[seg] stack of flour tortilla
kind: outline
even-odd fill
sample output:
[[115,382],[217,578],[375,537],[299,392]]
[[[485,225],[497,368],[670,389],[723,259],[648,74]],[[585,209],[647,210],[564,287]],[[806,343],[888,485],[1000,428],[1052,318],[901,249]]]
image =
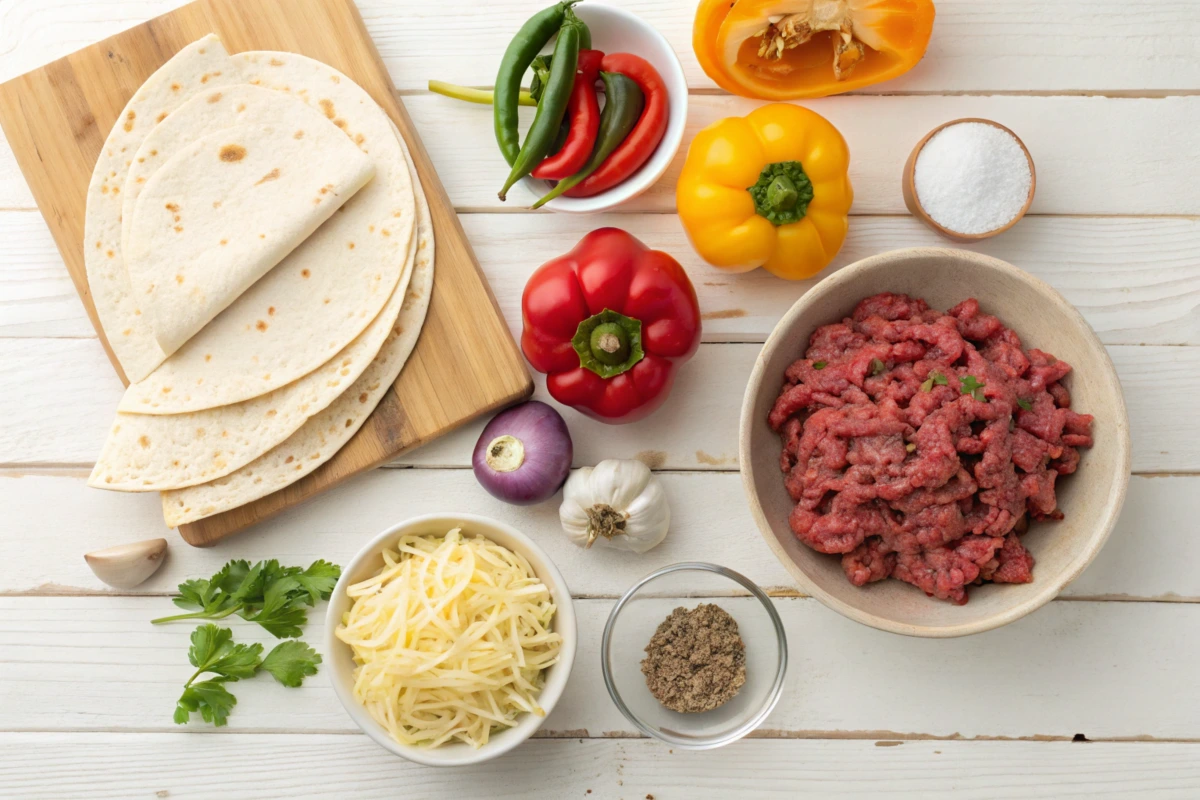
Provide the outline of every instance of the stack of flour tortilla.
[[105,142],[88,190],[84,245],[89,288],[107,339],[130,382],[88,485],[113,491],[161,491],[166,522],[171,527],[229,510],[278,490],[314,471],[351,439],[399,375],[421,332],[433,285],[434,241],[428,208],[403,138],[383,110],[353,80],[324,64],[289,52],[251,52],[231,56],[212,34],[185,48],[153,74],[131,99]]

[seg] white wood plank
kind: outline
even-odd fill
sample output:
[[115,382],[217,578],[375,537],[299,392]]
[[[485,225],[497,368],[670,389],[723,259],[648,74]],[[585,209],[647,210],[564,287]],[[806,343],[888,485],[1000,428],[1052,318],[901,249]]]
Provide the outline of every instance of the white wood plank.
[[[866,90],[876,92],[1125,90],[1130,91],[1200,89],[1200,68],[1194,56],[1200,41],[1200,23],[1187,0],[1140,0],[1134,14],[1122,0],[1060,0],[1054,4],[1022,0],[998,6],[985,0],[938,0],[934,35],[924,60],[905,77]],[[390,0],[357,0],[362,16],[399,89],[422,90],[430,77],[470,84],[490,84],[504,48],[526,17],[542,6],[534,0],[502,0],[488,4],[486,16],[470,0],[443,0],[434,6],[400,6]],[[7,0],[0,8],[0,80],[19,74],[177,6],[185,0]],[[697,63],[690,44],[694,4],[651,0],[608,0],[639,15],[667,37],[682,61],[690,86],[703,89],[715,88]]]
[[[1193,712],[1200,700],[1200,686],[1193,679],[1200,640],[1200,604],[1056,602],[1000,630],[954,640],[923,640],[882,633],[850,621],[810,599],[782,598],[774,600],[788,632],[790,661],[783,699],[762,728],[770,736],[854,736],[927,735],[942,737],[1060,737],[1200,739],[1200,721]],[[152,627],[148,620],[175,608],[163,597],[4,597],[0,599],[1,730],[177,730],[170,717],[182,683],[192,673],[186,659],[191,623]],[[568,689],[544,725],[547,732],[574,737],[625,736],[635,730],[608,699],[600,672],[599,643],[612,599],[576,600],[580,644]],[[237,684],[238,706],[229,723],[229,731],[328,732],[353,729],[322,674],[297,689],[286,689],[266,677]],[[238,641],[274,642],[269,635],[246,622],[233,622]],[[648,600],[645,613],[655,619],[687,600]],[[320,649],[324,636],[320,612],[306,627],[306,640]],[[758,601],[743,596],[718,601],[732,610]]]
[[[96,339],[0,339],[0,420],[0,466],[91,464],[104,441],[121,389]],[[654,415],[636,424],[609,426],[587,419],[573,409],[561,409],[573,434],[577,465],[593,464],[604,458],[641,456],[657,468],[736,470],[738,418],[746,381],[760,346],[756,344],[706,344],[682,369],[666,405]],[[1194,398],[1200,390],[1200,347],[1109,347],[1121,378],[1132,424],[1135,472],[1200,471],[1200,421],[1194,416]],[[480,419],[394,462],[428,467],[469,466],[470,454],[486,420]],[[546,400],[543,376],[536,375],[536,396]]]
[[[1200,220],[1141,218],[1030,217],[1010,233],[969,248],[1009,260],[1052,284],[1080,309],[1106,344],[1200,344]],[[568,216],[465,214],[460,217],[512,331],[520,334],[520,296],[530,273],[538,265],[567,251],[587,232],[603,225],[617,225],[678,259],[691,274],[704,314],[704,341],[763,341],[784,311],[816,281],[782,282],[762,270],[739,275],[725,273],[702,262],[690,245],[675,215],[630,215]],[[0,271],[0,336],[27,337],[90,336],[95,335],[41,217],[34,212],[0,212],[0,261],[9,267]],[[945,241],[911,217],[857,217],[852,222],[849,238],[826,275],[844,265],[879,252],[908,246],[945,246]]]
[[[903,164],[914,144],[932,128],[948,120],[965,117],[992,118],[1008,126],[1024,140],[1035,161],[1039,180],[1032,214],[1200,214],[1200,163],[1179,158],[1179,153],[1200,150],[1200,96],[1140,99],[1098,97],[926,96],[848,96],[803,103],[827,117],[845,136],[851,152],[850,176],[855,190],[854,214],[906,214],[900,187]],[[441,178],[455,206],[489,210],[525,208],[533,196],[523,186],[503,204],[495,196],[507,173],[507,166],[496,152],[489,109],[429,94],[404,99]],[[621,212],[673,212],[675,186],[688,144],[698,130],[725,116],[747,114],[761,103],[725,95],[693,95],[689,101],[689,118],[683,146],[665,175],[643,196],[621,207]]]
[[85,795],[92,798],[168,797],[260,800],[264,797],[325,798],[338,792],[366,800],[395,797],[400,786],[406,796],[445,800],[475,797],[484,785],[492,798],[634,798],[724,800],[732,795],[786,799],[815,796],[846,800],[958,798],[964,795],[1009,800],[1115,797],[1192,798],[1200,778],[1196,743],[1121,743],[810,740],[747,740],[716,751],[682,751],[648,740],[532,740],[498,761],[470,768],[446,770],[428,769],[394,757],[362,735],[256,735],[198,736],[134,733],[65,734],[17,733],[0,735],[0,745],[10,757],[0,766],[0,783],[27,800]]
[[[405,470],[379,470],[351,481],[310,504],[288,511],[217,548],[193,549],[164,528],[156,497],[121,495],[87,489],[82,472],[0,477],[0,507],[6,510],[0,526],[0,563],[10,565],[0,573],[0,592],[45,594],[113,592],[90,573],[81,554],[123,542],[163,535],[171,542],[170,556],[158,573],[133,592],[162,595],[189,578],[211,574],[230,558],[265,559],[307,564],[320,557],[344,564],[371,535],[403,519],[421,514],[465,510],[502,520],[533,536],[568,578],[575,596],[618,596],[640,576],[667,564],[698,558],[729,566],[775,593],[797,593],[795,584],[758,534],[745,502],[740,477],[737,473],[663,473],[659,475],[672,508],[673,526],[664,543],[641,557],[600,547],[583,552],[561,534],[557,511],[560,497],[533,507],[510,507],[481,490],[469,470]],[[1200,537],[1184,535],[1200,516],[1200,477],[1134,477],[1117,529],[1090,568],[1063,592],[1064,597],[1200,601],[1200,578],[1193,566],[1200,561]]]
[[[912,146],[934,126],[958,117],[990,117],[1009,126],[1026,142],[1037,164],[1038,190],[1032,211],[1036,214],[1200,214],[1200,163],[1179,156],[1200,149],[1200,96],[1141,99],[1095,97],[953,96],[844,96],[805,103],[830,119],[844,134],[852,152],[851,177],[856,193],[853,214],[906,214],[899,185],[903,164]],[[404,100],[452,202],[459,208],[523,211],[534,197],[522,187],[515,190],[506,204],[495,196],[508,171],[495,146],[489,108],[424,93]],[[724,95],[692,95],[684,144],[701,128],[725,116],[746,114],[760,103]],[[648,193],[620,208],[622,212],[673,212],[674,188],[686,150],[684,146],[663,178]],[[0,151],[0,208],[32,206],[29,194],[6,148]],[[527,121],[532,109],[523,109]]]

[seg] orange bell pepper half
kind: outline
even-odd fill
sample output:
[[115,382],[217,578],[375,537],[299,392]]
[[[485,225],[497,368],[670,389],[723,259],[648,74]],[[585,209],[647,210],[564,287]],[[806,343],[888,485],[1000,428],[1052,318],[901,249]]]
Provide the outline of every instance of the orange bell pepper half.
[[917,64],[924,55],[932,32],[935,10],[931,0],[718,0],[701,0],[693,25],[693,46],[701,67],[723,90],[756,99],[779,100],[820,97],[847,92],[900,76]]

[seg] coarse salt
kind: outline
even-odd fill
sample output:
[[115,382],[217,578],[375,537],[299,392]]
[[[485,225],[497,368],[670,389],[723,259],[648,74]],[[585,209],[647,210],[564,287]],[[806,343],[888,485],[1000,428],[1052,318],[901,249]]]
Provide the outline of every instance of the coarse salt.
[[963,122],[946,127],[929,139],[919,153],[914,170],[915,193],[921,206],[932,219],[944,228],[963,234],[981,234],[1001,228],[1019,215],[1029,195],[1032,179],[1029,161],[1016,138],[1006,130],[982,122]]

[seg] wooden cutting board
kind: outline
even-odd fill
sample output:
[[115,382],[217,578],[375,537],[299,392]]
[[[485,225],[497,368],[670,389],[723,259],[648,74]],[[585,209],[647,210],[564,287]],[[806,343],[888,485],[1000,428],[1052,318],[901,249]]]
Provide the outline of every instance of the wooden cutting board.
[[184,540],[196,546],[208,546],[443,434],[473,418],[528,396],[533,391],[531,377],[502,317],[444,189],[352,0],[200,0],[0,85],[0,124],[49,226],[82,301],[118,374],[125,380],[102,332],[88,289],[82,245],[86,191],[101,146],[124,105],[146,78],[186,44],[215,31],[231,54],[248,50],[280,50],[303,54],[333,66],[357,81],[391,117],[408,143],[429,202],[436,238],[435,282],[428,317],[418,345],[396,383],[355,437],[331,460],[301,481],[253,503],[179,528]]

